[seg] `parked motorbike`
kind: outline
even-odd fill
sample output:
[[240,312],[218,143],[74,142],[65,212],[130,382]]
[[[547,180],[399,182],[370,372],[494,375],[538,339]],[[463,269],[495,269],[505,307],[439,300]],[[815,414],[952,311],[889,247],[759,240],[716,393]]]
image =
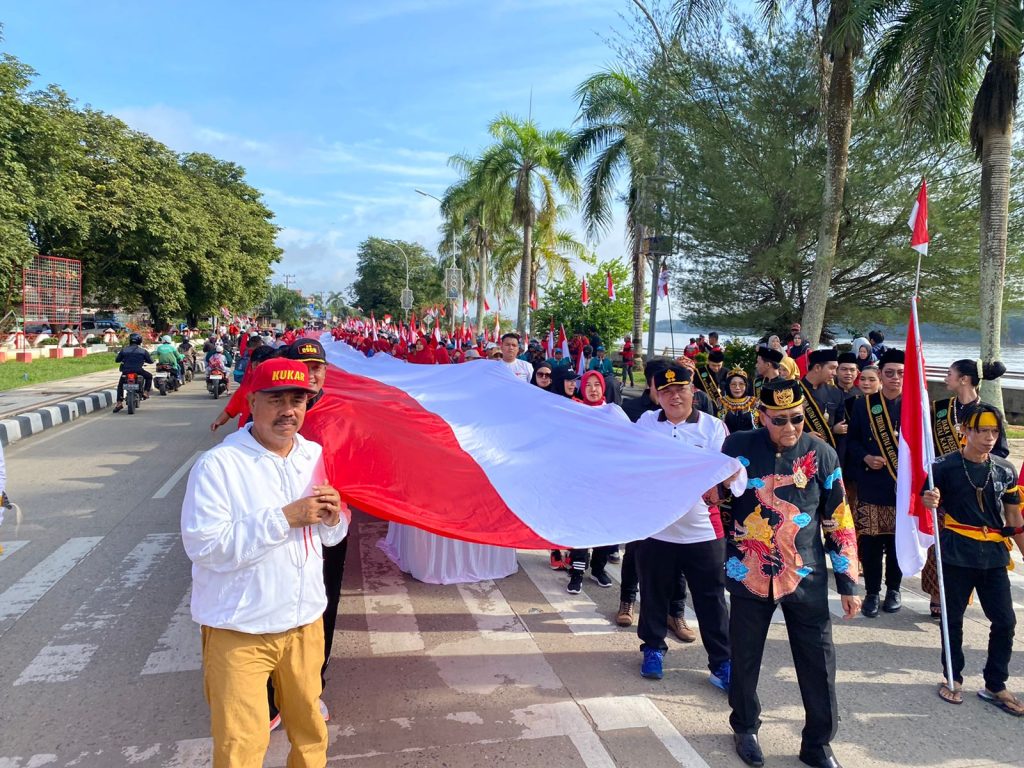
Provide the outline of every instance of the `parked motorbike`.
[[220,395],[227,391],[227,382],[225,372],[218,370],[210,370],[207,374],[206,382],[208,391],[214,399],[218,399]]

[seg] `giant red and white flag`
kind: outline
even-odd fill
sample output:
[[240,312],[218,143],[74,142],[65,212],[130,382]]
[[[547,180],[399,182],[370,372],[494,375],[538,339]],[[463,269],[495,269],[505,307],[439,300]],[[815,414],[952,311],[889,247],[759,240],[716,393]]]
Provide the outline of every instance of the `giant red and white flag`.
[[606,271],[606,283],[607,293],[609,300],[614,301],[616,300],[615,288],[613,280],[610,271]]
[[[747,483],[741,463],[720,453],[689,447],[670,437],[645,431],[605,410],[586,406],[523,384],[503,365],[485,361],[471,365],[415,366],[382,354],[368,358],[341,342],[332,342],[329,335],[322,337],[329,363],[324,397],[306,416],[303,434],[323,445],[326,470],[347,504],[371,514],[453,538],[501,546],[542,549],[558,546],[588,547],[641,540],[665,528],[693,507],[707,489],[739,472],[732,490],[739,492]],[[573,488],[570,504],[539,504],[537,500],[563,498],[566,487]]]
[[911,315],[908,327],[905,355],[904,383],[902,392],[898,455],[895,540],[897,557],[901,570],[905,576],[913,576],[919,573],[925,564],[928,547],[933,544],[935,533],[931,512],[923,505],[920,495],[935,458],[934,454],[929,401],[924,374],[924,361],[921,347],[917,308],[917,297],[911,299]]
[[928,231],[928,213],[926,180],[923,179],[919,194],[912,208],[908,224],[912,231],[911,242],[911,248],[923,255],[927,255],[929,238]]

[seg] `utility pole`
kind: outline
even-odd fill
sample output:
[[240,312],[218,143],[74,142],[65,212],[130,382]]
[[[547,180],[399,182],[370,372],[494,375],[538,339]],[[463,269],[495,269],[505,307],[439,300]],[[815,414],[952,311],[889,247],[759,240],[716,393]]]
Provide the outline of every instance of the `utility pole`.
[[282,276],[286,288],[290,290],[291,282],[296,276],[293,274],[286,274]]

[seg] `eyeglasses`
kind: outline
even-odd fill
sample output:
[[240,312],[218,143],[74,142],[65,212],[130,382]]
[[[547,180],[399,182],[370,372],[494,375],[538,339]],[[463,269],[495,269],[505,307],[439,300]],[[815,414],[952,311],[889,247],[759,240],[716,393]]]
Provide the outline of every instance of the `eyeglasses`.
[[774,426],[781,427],[791,424],[795,426],[803,423],[805,418],[804,414],[795,414],[789,417],[783,416],[773,417],[769,417],[769,419]]
[[900,369],[900,370],[888,368],[881,372],[887,378],[904,377],[904,370]]
[[538,378],[551,378],[552,373],[538,372],[536,374],[537,379]]

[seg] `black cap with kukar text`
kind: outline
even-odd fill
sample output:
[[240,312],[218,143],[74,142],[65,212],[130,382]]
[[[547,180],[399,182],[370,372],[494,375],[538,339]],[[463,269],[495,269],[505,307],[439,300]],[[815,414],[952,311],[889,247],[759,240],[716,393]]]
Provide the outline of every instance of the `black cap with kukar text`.
[[672,385],[690,384],[692,379],[692,373],[690,369],[673,361],[668,364],[665,368],[656,372],[653,377],[655,388],[658,392]]
[[761,387],[759,396],[761,405],[769,410],[786,410],[803,404],[804,400],[803,390],[798,380],[776,379],[766,383]]
[[298,360],[304,362],[318,362],[326,364],[326,358],[324,349],[321,343],[317,340],[309,338],[301,338],[294,341],[287,349],[286,358],[293,360]]

